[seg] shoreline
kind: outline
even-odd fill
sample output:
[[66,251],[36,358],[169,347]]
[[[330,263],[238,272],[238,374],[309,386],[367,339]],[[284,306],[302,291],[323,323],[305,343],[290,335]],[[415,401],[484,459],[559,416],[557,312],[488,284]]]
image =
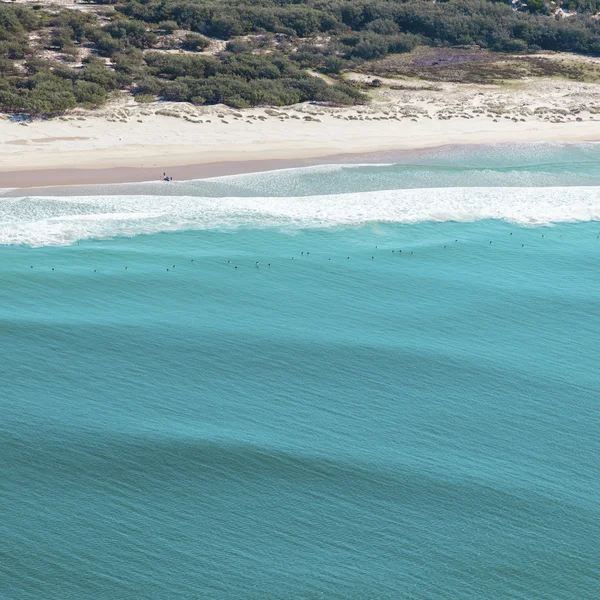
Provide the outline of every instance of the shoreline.
[[[21,189],[25,190],[49,187],[110,184],[143,183],[161,180],[162,175],[156,167],[103,167],[86,169],[72,168],[68,169],[28,170],[9,172],[0,171],[0,189]],[[381,151],[371,153],[356,153],[328,155],[311,158],[257,159],[211,162],[196,164],[182,164],[168,167],[168,175],[173,177],[173,181],[186,181],[198,179],[264,172],[329,164],[376,163],[375,158],[381,156]],[[20,185],[24,183],[31,184],[37,182],[33,185]],[[406,149],[407,154],[413,152]]]
[[141,105],[132,100],[95,111],[76,110],[68,115],[50,120],[15,122],[0,114],[0,188],[28,189],[52,186],[121,183],[160,180],[164,171],[177,181],[315,165],[366,162],[396,160],[405,152],[411,153],[449,146],[501,144],[600,142],[600,85],[550,80],[522,82],[517,86],[444,84],[433,89],[409,88],[396,91],[389,84],[369,105],[340,108],[327,107],[308,103],[278,109],[266,107],[237,110],[222,105],[199,107],[188,104],[163,102]]
[[[235,160],[219,160],[188,164],[171,164],[172,160],[162,162],[168,164],[167,173],[175,181],[183,181],[228,176],[331,164],[382,164],[399,162],[404,154],[414,156],[416,153],[462,147],[520,144],[560,143],[565,144],[588,143],[600,143],[600,128],[597,135],[576,136],[572,138],[563,135],[554,137],[545,135],[542,139],[522,139],[519,135],[512,139],[492,140],[473,142],[455,142],[424,146],[389,148],[370,151],[324,154],[316,152],[314,156],[302,156],[282,158],[244,159],[237,156]],[[95,168],[64,167],[15,170],[8,171],[0,168],[0,190],[30,190],[55,187],[140,183],[163,180],[160,167],[110,166],[100,166]]]

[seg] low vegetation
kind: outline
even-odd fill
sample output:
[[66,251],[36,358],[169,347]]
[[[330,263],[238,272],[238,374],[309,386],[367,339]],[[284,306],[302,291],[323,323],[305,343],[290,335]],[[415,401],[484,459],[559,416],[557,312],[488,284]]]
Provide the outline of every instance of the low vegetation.
[[[50,5],[0,5],[0,110],[46,116],[59,114],[77,106],[98,107],[117,91],[127,91],[145,102],[154,99],[191,102],[198,105],[222,103],[239,108],[260,105],[287,105],[307,100],[344,106],[366,100],[358,84],[344,82],[340,74],[349,69],[385,74],[393,72],[442,80],[465,80],[463,65],[469,63],[470,77],[482,81],[525,74],[547,74],[551,68],[544,62],[500,61],[488,57],[501,51],[526,55],[542,49],[600,56],[600,23],[595,16],[600,0],[570,0],[559,5],[541,0],[529,0],[515,4],[485,0],[405,0],[309,0],[300,4],[283,0],[231,0],[227,3],[205,0],[105,0],[83,8],[80,4],[68,9]],[[401,58],[418,47],[431,49],[406,62]],[[565,18],[561,11],[577,11]],[[315,76],[318,72],[330,75],[325,78]]]
[[600,83],[600,64],[589,61],[580,56],[573,55],[572,59],[568,59],[568,54],[555,56],[547,55],[514,54],[510,55],[477,49],[443,48],[420,47],[409,54],[397,55],[389,55],[383,59],[365,62],[355,70],[372,77],[421,79],[428,82],[445,82],[483,84],[498,84],[526,78],[558,78],[591,83]]

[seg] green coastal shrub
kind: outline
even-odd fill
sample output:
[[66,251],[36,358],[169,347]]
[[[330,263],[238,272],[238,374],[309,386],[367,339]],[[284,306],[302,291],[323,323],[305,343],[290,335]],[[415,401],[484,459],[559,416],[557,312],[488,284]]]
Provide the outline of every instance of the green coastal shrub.
[[188,33],[184,38],[181,43],[181,47],[186,50],[191,51],[201,51],[209,46],[210,42],[206,37],[195,33]]
[[[413,50],[418,45],[445,47],[474,45],[496,51],[519,53],[546,50],[600,55],[600,0],[564,0],[557,5],[544,0],[523,1],[459,0],[307,0],[303,2],[275,0],[160,0],[100,0],[109,6],[100,13],[41,5],[0,4],[0,109],[40,115],[60,114],[76,106],[99,106],[120,89],[141,98],[160,98],[204,104],[223,103],[238,107],[311,101],[350,105],[366,101],[356,84],[327,81],[309,74],[307,69],[337,75],[350,66]],[[212,38],[227,41],[224,51],[214,55],[200,52],[208,48]],[[551,14],[556,5],[577,13],[565,18]],[[42,47],[49,51],[45,60],[37,54]],[[79,56],[87,56],[80,67]]]

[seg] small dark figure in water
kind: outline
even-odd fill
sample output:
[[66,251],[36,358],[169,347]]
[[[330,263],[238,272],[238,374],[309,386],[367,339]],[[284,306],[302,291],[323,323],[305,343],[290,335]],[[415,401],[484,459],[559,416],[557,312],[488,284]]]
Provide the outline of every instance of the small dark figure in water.
[[194,259],[191,259],[192,264],[194,261]]
[[227,262],[229,265],[231,261],[229,260]]
[[52,271],[54,271],[54,268],[52,268]]
[[374,257],[374,256],[372,256],[371,258],[373,261]]
[[444,248],[445,249],[448,247],[445,245]]
[[268,263],[268,267],[272,266],[271,265],[271,263]]
[[128,268],[126,265],[125,270],[128,270]]
[[492,241],[488,242],[491,244],[492,244]]
[[233,268],[236,270],[239,268],[236,266]]
[[304,255],[304,253],[302,250],[301,255]]
[[348,259],[350,259],[349,255],[347,258]]

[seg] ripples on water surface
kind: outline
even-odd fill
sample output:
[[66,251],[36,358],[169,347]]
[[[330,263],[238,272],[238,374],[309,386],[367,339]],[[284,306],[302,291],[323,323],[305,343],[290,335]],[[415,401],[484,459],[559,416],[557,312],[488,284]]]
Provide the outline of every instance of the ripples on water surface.
[[600,148],[584,145],[495,148],[426,153],[402,164],[312,168],[194,182],[45,190],[25,198],[10,191],[0,203],[0,346],[2,381],[0,400],[0,598],[93,598],[338,599],[454,598],[592,599],[600,597],[599,408],[600,268]]

